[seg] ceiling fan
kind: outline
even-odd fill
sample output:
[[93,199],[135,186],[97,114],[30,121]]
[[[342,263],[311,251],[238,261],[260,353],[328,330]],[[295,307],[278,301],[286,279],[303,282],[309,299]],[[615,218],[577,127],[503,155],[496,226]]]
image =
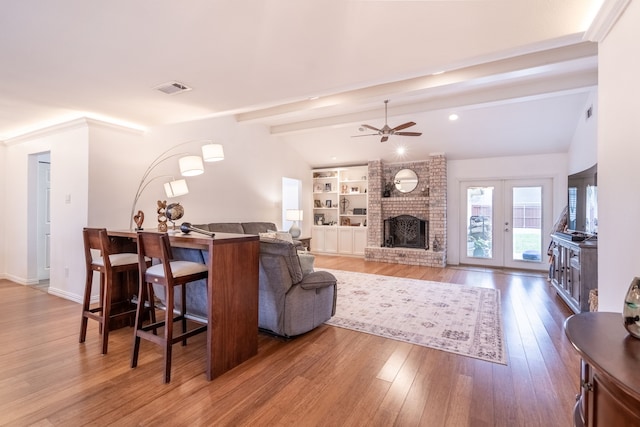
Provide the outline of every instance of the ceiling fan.
[[423,134],[419,132],[398,132],[409,127],[416,125],[416,122],[407,122],[403,124],[397,126],[393,128],[389,127],[387,123],[387,107],[389,100],[385,100],[385,122],[384,126],[380,129],[367,124],[362,124],[361,127],[369,129],[375,131],[376,133],[367,134],[361,135],[354,135],[354,137],[369,136],[374,136],[378,135],[382,136],[381,142],[386,142],[391,135],[406,136],[419,136]]

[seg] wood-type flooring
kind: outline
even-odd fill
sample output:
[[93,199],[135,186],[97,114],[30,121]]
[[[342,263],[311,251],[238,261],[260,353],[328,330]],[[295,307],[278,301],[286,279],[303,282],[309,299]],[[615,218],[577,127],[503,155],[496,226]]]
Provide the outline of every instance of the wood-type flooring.
[[497,288],[501,293],[508,366],[501,365],[326,325],[293,340],[284,340],[260,333],[258,355],[209,383],[205,377],[205,334],[190,339],[187,346],[174,345],[171,384],[162,384],[163,361],[160,347],[143,341],[138,368],[130,369],[132,329],[127,327],[111,332],[108,355],[101,356],[97,323],[90,321],[86,343],[78,344],[81,305],[1,279],[0,285],[0,425],[67,426],[85,425],[144,426],[453,426],[569,426],[579,382],[579,357],[564,335],[563,322],[572,313],[556,295],[543,274],[475,268],[431,268],[370,262],[358,258],[316,256],[316,267],[337,269]]

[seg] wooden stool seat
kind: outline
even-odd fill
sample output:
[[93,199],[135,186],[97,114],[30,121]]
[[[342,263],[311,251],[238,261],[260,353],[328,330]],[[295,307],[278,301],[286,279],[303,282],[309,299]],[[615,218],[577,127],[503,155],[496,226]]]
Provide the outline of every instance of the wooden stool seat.
[[[170,382],[172,350],[172,345],[181,341],[182,345],[186,345],[187,338],[206,331],[208,325],[202,324],[187,331],[186,305],[187,283],[202,279],[208,279],[208,265],[195,262],[173,260],[168,234],[164,233],[139,231],[137,235],[138,242],[139,288],[140,301],[153,297],[153,285],[158,285],[164,288],[166,303],[164,320],[160,321],[151,320],[150,324],[144,326],[144,304],[139,304],[136,316],[133,351],[132,352],[131,367],[135,368],[137,364],[141,338],[153,342],[162,346],[164,351],[164,362],[165,366],[164,383]],[[174,290],[178,285],[181,290],[181,297],[180,312],[179,316],[174,316]],[[173,330],[173,322],[181,321],[182,333],[174,335]],[[159,264],[148,266],[145,261],[145,256],[159,260]],[[164,326],[164,336],[159,336],[156,330]]]
[[[79,343],[85,343],[88,319],[99,321],[99,330],[102,336],[102,354],[106,354],[108,349],[108,340],[111,320],[122,317],[128,317],[132,318],[135,312],[135,305],[129,300],[125,302],[125,308],[117,312],[112,312],[111,302],[115,276],[120,273],[126,273],[127,281],[131,278],[136,281],[139,265],[139,261],[137,253],[112,253],[112,248],[105,228],[91,228],[85,227],[83,231],[86,271],[86,280],[84,293]],[[94,272],[100,272],[100,286],[99,301],[96,307],[91,308],[91,298]],[[99,251],[100,255],[94,255],[91,251]]]

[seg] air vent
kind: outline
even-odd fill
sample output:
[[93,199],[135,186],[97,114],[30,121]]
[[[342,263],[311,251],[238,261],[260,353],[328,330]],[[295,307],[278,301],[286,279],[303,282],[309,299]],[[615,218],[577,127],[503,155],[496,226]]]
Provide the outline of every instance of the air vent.
[[153,88],[168,95],[172,95],[192,90],[193,89],[183,84],[176,81],[164,83]]

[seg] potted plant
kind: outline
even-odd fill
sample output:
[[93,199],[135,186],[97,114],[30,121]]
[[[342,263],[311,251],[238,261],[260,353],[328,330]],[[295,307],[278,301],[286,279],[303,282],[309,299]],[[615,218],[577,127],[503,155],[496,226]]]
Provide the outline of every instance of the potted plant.
[[478,257],[484,257],[488,254],[490,247],[489,241],[481,236],[471,236],[474,246],[473,256]]

